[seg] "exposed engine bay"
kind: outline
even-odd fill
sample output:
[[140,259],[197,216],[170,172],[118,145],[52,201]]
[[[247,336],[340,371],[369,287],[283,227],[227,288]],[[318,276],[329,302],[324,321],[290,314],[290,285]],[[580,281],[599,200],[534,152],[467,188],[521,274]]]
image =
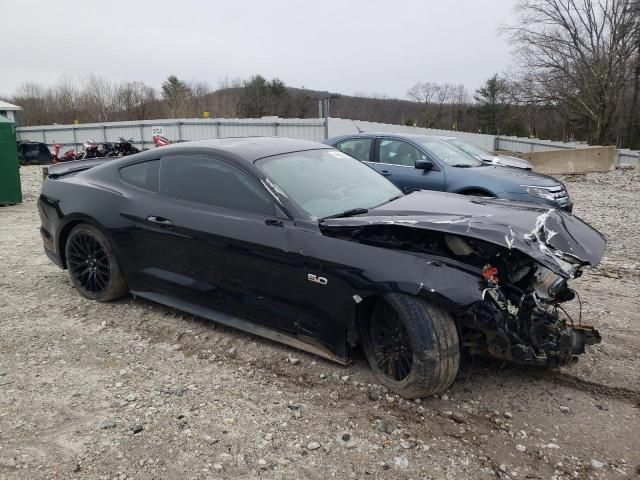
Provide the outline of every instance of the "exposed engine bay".
[[[393,224],[350,227],[334,229],[328,234],[342,239],[379,247],[411,252],[430,261],[440,261],[474,273],[482,290],[482,300],[455,311],[462,347],[472,355],[484,355],[519,363],[556,366],[576,361],[578,355],[584,353],[586,346],[600,343],[601,337],[597,330],[581,323],[581,303],[576,291],[569,287],[568,282],[580,276],[586,263],[567,254],[556,260],[562,264],[561,275],[553,271],[519,250],[510,248],[508,236],[505,246],[465,236]],[[576,319],[570,317],[563,304],[577,300],[580,312]]]

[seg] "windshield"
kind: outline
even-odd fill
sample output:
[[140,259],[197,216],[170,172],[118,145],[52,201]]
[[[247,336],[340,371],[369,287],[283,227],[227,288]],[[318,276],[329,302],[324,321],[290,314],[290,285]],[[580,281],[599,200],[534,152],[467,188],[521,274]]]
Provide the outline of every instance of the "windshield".
[[476,167],[484,165],[481,161],[440,139],[422,138],[417,141],[426,151],[451,166],[458,167]]
[[324,149],[291,153],[258,160],[255,165],[292,200],[314,220],[341,214],[354,209],[367,209],[378,206],[402,195],[396,187],[382,176],[366,165],[337,150],[331,149]]
[[467,153],[474,156],[484,156],[491,155],[489,152],[474,144],[470,142],[467,142],[457,138],[447,139],[448,142],[462,150]]

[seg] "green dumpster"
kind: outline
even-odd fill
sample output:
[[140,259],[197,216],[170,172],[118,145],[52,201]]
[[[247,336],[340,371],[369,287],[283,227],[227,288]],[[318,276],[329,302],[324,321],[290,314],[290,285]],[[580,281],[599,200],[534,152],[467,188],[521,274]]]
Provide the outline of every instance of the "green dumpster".
[[0,205],[20,203],[22,200],[20,178],[18,157],[17,156],[17,148],[15,126],[14,122],[4,117],[0,116]]

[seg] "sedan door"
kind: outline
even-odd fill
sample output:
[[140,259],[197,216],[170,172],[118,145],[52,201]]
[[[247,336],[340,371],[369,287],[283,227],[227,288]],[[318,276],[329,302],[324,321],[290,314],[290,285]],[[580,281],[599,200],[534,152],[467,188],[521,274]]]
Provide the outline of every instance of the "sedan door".
[[[376,140],[374,162],[368,164],[387,178],[405,193],[409,193],[418,190],[427,190],[444,191],[445,185],[445,175],[439,165],[424,152],[408,142],[400,139],[382,137]],[[432,169],[426,170],[414,168],[417,160],[431,160],[434,165]]]

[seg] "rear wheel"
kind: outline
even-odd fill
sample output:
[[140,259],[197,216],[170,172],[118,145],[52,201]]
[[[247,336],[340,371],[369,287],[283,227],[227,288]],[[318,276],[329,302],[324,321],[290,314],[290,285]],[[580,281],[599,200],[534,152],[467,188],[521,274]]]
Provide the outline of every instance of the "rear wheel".
[[360,322],[360,336],[365,354],[374,374],[380,382],[396,393],[406,398],[417,398],[437,393],[446,390],[454,381],[458,371],[460,358],[459,341],[456,326],[450,314],[444,310],[421,299],[403,294],[387,294],[376,302],[369,317]]
[[73,228],[66,242],[65,250],[67,266],[71,280],[77,290],[87,298],[104,302],[116,299],[126,294],[128,290],[126,281],[112,249],[102,232],[94,226],[86,224],[81,224]]

